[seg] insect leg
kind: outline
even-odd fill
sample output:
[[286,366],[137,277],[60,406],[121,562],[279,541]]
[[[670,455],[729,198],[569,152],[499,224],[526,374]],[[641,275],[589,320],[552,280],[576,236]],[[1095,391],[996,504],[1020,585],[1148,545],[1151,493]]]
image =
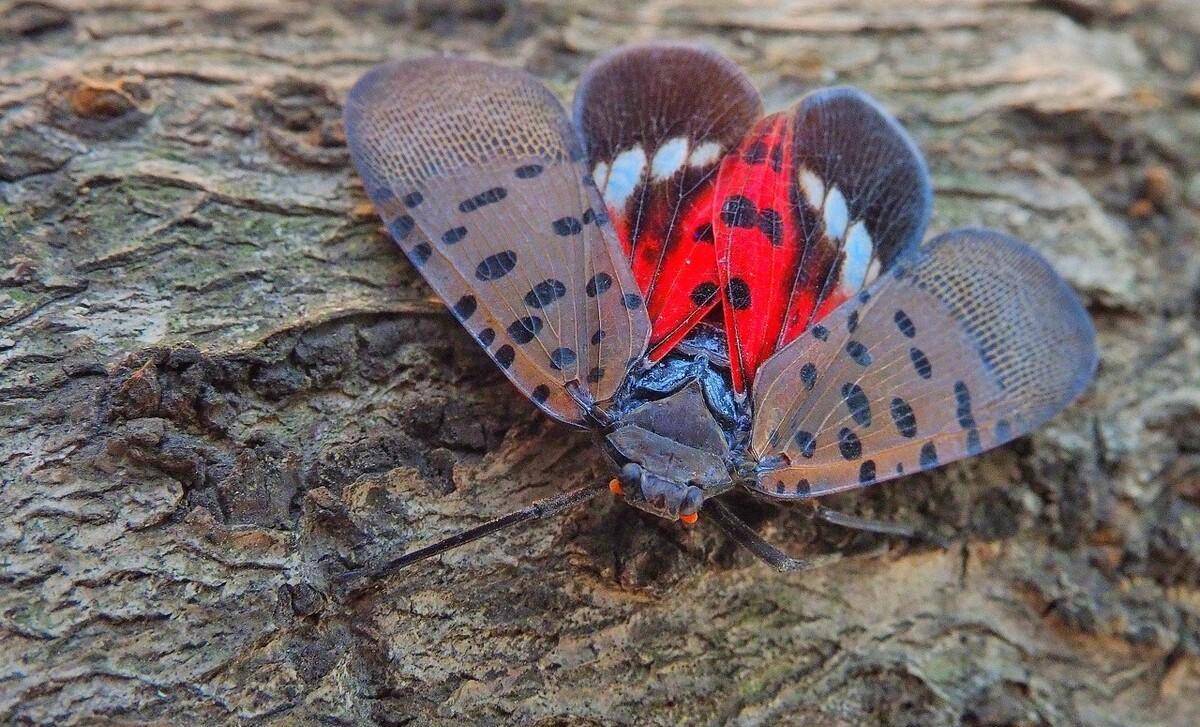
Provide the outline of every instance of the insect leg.
[[727,535],[758,558],[773,568],[781,572],[796,572],[814,569],[828,565],[841,559],[841,554],[829,554],[810,559],[797,559],[790,556],[766,542],[749,526],[717,499],[711,499],[704,502],[704,509]]
[[930,543],[945,549],[949,544],[946,539],[935,533],[919,529],[910,525],[859,517],[831,509],[814,502],[813,506],[815,516],[828,523],[852,529],[881,534],[898,536],[911,540]]

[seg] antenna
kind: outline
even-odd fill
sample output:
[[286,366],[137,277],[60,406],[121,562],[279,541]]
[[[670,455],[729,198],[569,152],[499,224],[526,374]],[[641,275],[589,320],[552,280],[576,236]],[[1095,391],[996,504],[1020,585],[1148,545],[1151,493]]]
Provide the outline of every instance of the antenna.
[[363,590],[379,577],[479,539],[514,525],[529,521],[554,516],[571,507],[586,502],[602,492],[610,491],[608,482],[589,485],[536,502],[527,507],[496,518],[473,528],[468,529],[424,547],[413,550],[384,562],[345,572],[336,578],[335,582],[350,594]]

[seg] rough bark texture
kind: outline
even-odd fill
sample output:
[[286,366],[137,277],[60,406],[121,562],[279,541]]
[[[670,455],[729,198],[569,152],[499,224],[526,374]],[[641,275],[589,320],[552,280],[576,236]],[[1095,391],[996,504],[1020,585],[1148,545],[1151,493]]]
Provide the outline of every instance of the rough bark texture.
[[[1200,14],[1193,0],[987,0],[735,2],[341,2],[327,8],[263,0],[47,2],[0,3],[0,721],[17,723],[307,721],[401,723],[1200,724],[1200,271],[1196,227],[1200,205]],[[386,57],[452,52],[528,67],[565,97],[593,54],[630,39],[703,39],[746,67],[774,110],[813,86],[845,82],[865,87],[902,118],[929,156],[937,192],[934,230],[987,224],[1024,237],[1046,254],[1084,296],[1099,328],[1102,369],[1087,397],[1034,436],[980,458],[830,502],[861,514],[926,524],[956,541],[943,551],[813,525],[800,509],[736,503],[770,539],[799,552],[889,553],[790,578],[771,574],[704,524],[689,533],[604,500],[569,516],[507,533],[385,580],[377,590],[351,599],[329,585],[330,575],[605,474],[589,438],[542,419],[491,367],[384,236],[346,159],[339,105],[356,76]]]

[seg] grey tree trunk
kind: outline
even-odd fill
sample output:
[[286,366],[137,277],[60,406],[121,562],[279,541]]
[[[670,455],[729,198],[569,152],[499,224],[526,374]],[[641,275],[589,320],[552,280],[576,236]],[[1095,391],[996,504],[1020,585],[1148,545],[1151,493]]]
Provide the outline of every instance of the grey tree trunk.
[[[329,7],[272,0],[0,1],[0,721],[15,723],[172,722],[658,724],[1200,724],[1200,250],[1200,12],[1193,0],[990,0],[734,2],[338,2]],[[813,86],[847,82],[866,88],[903,119],[929,156],[937,191],[935,230],[987,224],[1031,240],[1085,297],[1099,327],[1103,366],[1088,396],[1034,436],[970,461],[826,503],[860,514],[927,525],[956,541],[944,551],[813,525],[801,509],[735,503],[769,539],[799,553],[890,551],[790,578],[768,572],[703,522],[686,532],[604,499],[558,520],[517,529],[383,580],[378,589],[350,599],[327,580],[346,565],[400,552],[539,498],[604,477],[604,462],[587,437],[543,419],[492,368],[383,234],[346,159],[339,104],[358,75],[386,57],[456,52],[527,67],[565,97],[594,53],[631,39],[701,39],[742,63],[774,110]]]

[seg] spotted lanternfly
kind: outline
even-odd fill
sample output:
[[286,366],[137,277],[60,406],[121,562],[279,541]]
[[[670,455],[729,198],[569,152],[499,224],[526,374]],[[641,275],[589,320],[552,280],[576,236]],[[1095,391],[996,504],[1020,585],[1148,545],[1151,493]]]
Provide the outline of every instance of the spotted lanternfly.
[[[608,486],[634,507],[690,525],[702,509],[729,534],[782,571],[805,566],[763,542],[716,498],[736,487],[776,500],[807,500],[925,470],[998,446],[1032,430],[1070,403],[1088,385],[1097,364],[1093,327],[1079,300],[1037,252],[1003,233],[974,229],[951,231],[921,245],[933,197],[921,154],[896,120],[860,90],[838,87],[811,92],[787,111],[763,117],[758,93],[735,65],[711,51],[686,45],[652,44],[616,50],[593,64],[578,87],[571,120],[550,91],[526,73],[477,61],[439,58],[385,63],[366,74],[349,93],[345,123],[352,158],[384,223],[411,261],[512,382],[547,414],[570,425],[590,428],[620,474]],[[396,560],[389,567],[406,565],[511,524],[561,511],[604,490],[602,483],[557,496]],[[856,525],[856,520],[817,507],[832,521]]]

